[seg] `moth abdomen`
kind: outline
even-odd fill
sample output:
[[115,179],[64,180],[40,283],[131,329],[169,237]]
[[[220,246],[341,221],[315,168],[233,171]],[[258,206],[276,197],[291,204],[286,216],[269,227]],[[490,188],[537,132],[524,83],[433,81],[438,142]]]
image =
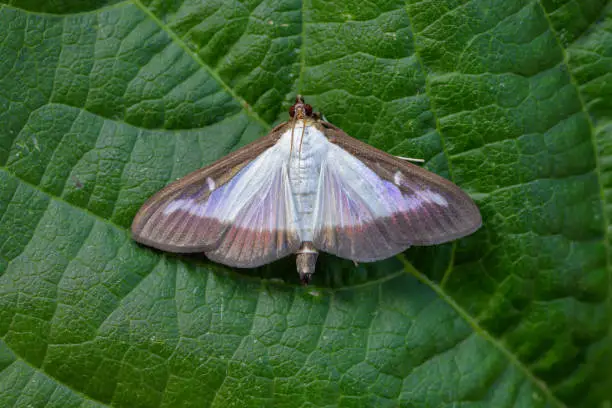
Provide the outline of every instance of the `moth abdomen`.
[[304,285],[308,285],[315,271],[316,264],[318,252],[311,241],[302,242],[302,243],[299,249],[296,253],[296,264],[298,273],[301,281]]

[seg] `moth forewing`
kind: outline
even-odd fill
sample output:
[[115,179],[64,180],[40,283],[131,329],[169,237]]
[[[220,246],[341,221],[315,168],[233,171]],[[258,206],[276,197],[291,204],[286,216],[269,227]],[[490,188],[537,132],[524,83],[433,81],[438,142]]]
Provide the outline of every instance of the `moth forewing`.
[[470,197],[455,184],[446,179],[409,162],[372,147],[349,136],[340,129],[328,123],[321,123],[321,129],[332,142],[356,158],[381,179],[385,188],[381,190],[382,200],[390,204],[396,211],[391,219],[386,218],[380,219],[379,226],[385,226],[384,230],[394,235],[399,242],[408,242],[413,245],[429,245],[442,243],[471,234],[481,226],[482,220],[478,208]]
[[185,253],[210,251],[218,247],[229,226],[223,219],[223,214],[234,208],[224,195],[219,193],[249,165],[263,153],[275,145],[282,134],[285,126],[283,123],[271,131],[269,135],[245,146],[206,167],[195,171],[170,184],[151,197],[139,210],[133,221],[131,229],[133,238],[140,243],[170,252]]
[[132,234],[135,240],[150,246],[173,252],[204,252],[210,259],[230,266],[251,268],[264,264],[293,253],[297,254],[297,268],[302,282],[308,284],[314,271],[318,249],[358,262],[370,262],[394,255],[413,245],[428,245],[444,242],[470,234],[480,226],[481,220],[478,209],[469,196],[449,181],[410,163],[404,158],[390,155],[350,137],[340,129],[324,121],[298,96],[290,111],[291,120],[278,126],[265,137],[246,146],[210,165],[194,172],[162,189],[144,204],[133,221]]

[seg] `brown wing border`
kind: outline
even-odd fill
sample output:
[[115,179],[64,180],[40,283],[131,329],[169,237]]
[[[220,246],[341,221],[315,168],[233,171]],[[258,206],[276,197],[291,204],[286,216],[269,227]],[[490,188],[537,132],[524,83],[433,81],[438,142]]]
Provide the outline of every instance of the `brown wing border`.
[[157,209],[173,196],[184,190],[186,186],[201,185],[206,182],[206,178],[210,177],[214,179],[218,188],[228,182],[243,168],[265,151],[276,144],[290,123],[285,121],[272,129],[267,135],[252,142],[227,155],[207,166],[194,171],[169,184],[149,198],[140,208],[132,221],[131,230],[132,239],[140,243],[166,251],[187,253],[192,252],[202,252],[205,248],[195,248],[183,249],[151,240],[140,234],[147,222],[155,213]]
[[461,202],[464,215],[468,217],[465,221],[463,229],[446,235],[443,240],[433,239],[425,239],[421,240],[416,237],[410,245],[434,245],[454,240],[471,234],[480,228],[482,224],[482,218],[478,208],[470,196],[457,185],[443,177],[369,145],[350,136],[341,129],[331,123],[321,120],[316,124],[330,142],[337,145],[360,160],[380,177],[393,183],[393,177],[385,174],[381,170],[390,171],[379,164],[401,170],[407,178],[416,177],[447,191],[452,191]]

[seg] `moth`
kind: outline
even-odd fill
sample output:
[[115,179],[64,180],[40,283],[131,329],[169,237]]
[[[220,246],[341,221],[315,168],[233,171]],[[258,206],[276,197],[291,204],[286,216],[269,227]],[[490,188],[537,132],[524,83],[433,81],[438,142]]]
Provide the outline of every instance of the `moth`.
[[358,262],[372,262],[390,257],[414,245],[432,245],[447,242],[472,233],[481,226],[480,212],[469,196],[453,183],[406,160],[386,153],[349,136],[339,128],[323,120],[299,94],[290,110],[290,120],[277,126],[266,136],[172,183],[151,197],[140,209],[132,222],[132,237],[140,243],[166,251],[181,253],[204,252],[209,259],[232,267],[253,268],[295,253],[298,274],[302,284],[308,284],[314,274],[318,252],[322,251]]

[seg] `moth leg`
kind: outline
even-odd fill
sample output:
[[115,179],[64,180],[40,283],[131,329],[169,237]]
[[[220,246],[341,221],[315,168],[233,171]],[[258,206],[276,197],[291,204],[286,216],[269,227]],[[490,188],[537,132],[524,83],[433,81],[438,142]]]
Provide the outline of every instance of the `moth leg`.
[[424,159],[410,158],[399,156],[394,156],[396,157],[403,160],[410,161],[408,162],[424,163],[425,161]]

